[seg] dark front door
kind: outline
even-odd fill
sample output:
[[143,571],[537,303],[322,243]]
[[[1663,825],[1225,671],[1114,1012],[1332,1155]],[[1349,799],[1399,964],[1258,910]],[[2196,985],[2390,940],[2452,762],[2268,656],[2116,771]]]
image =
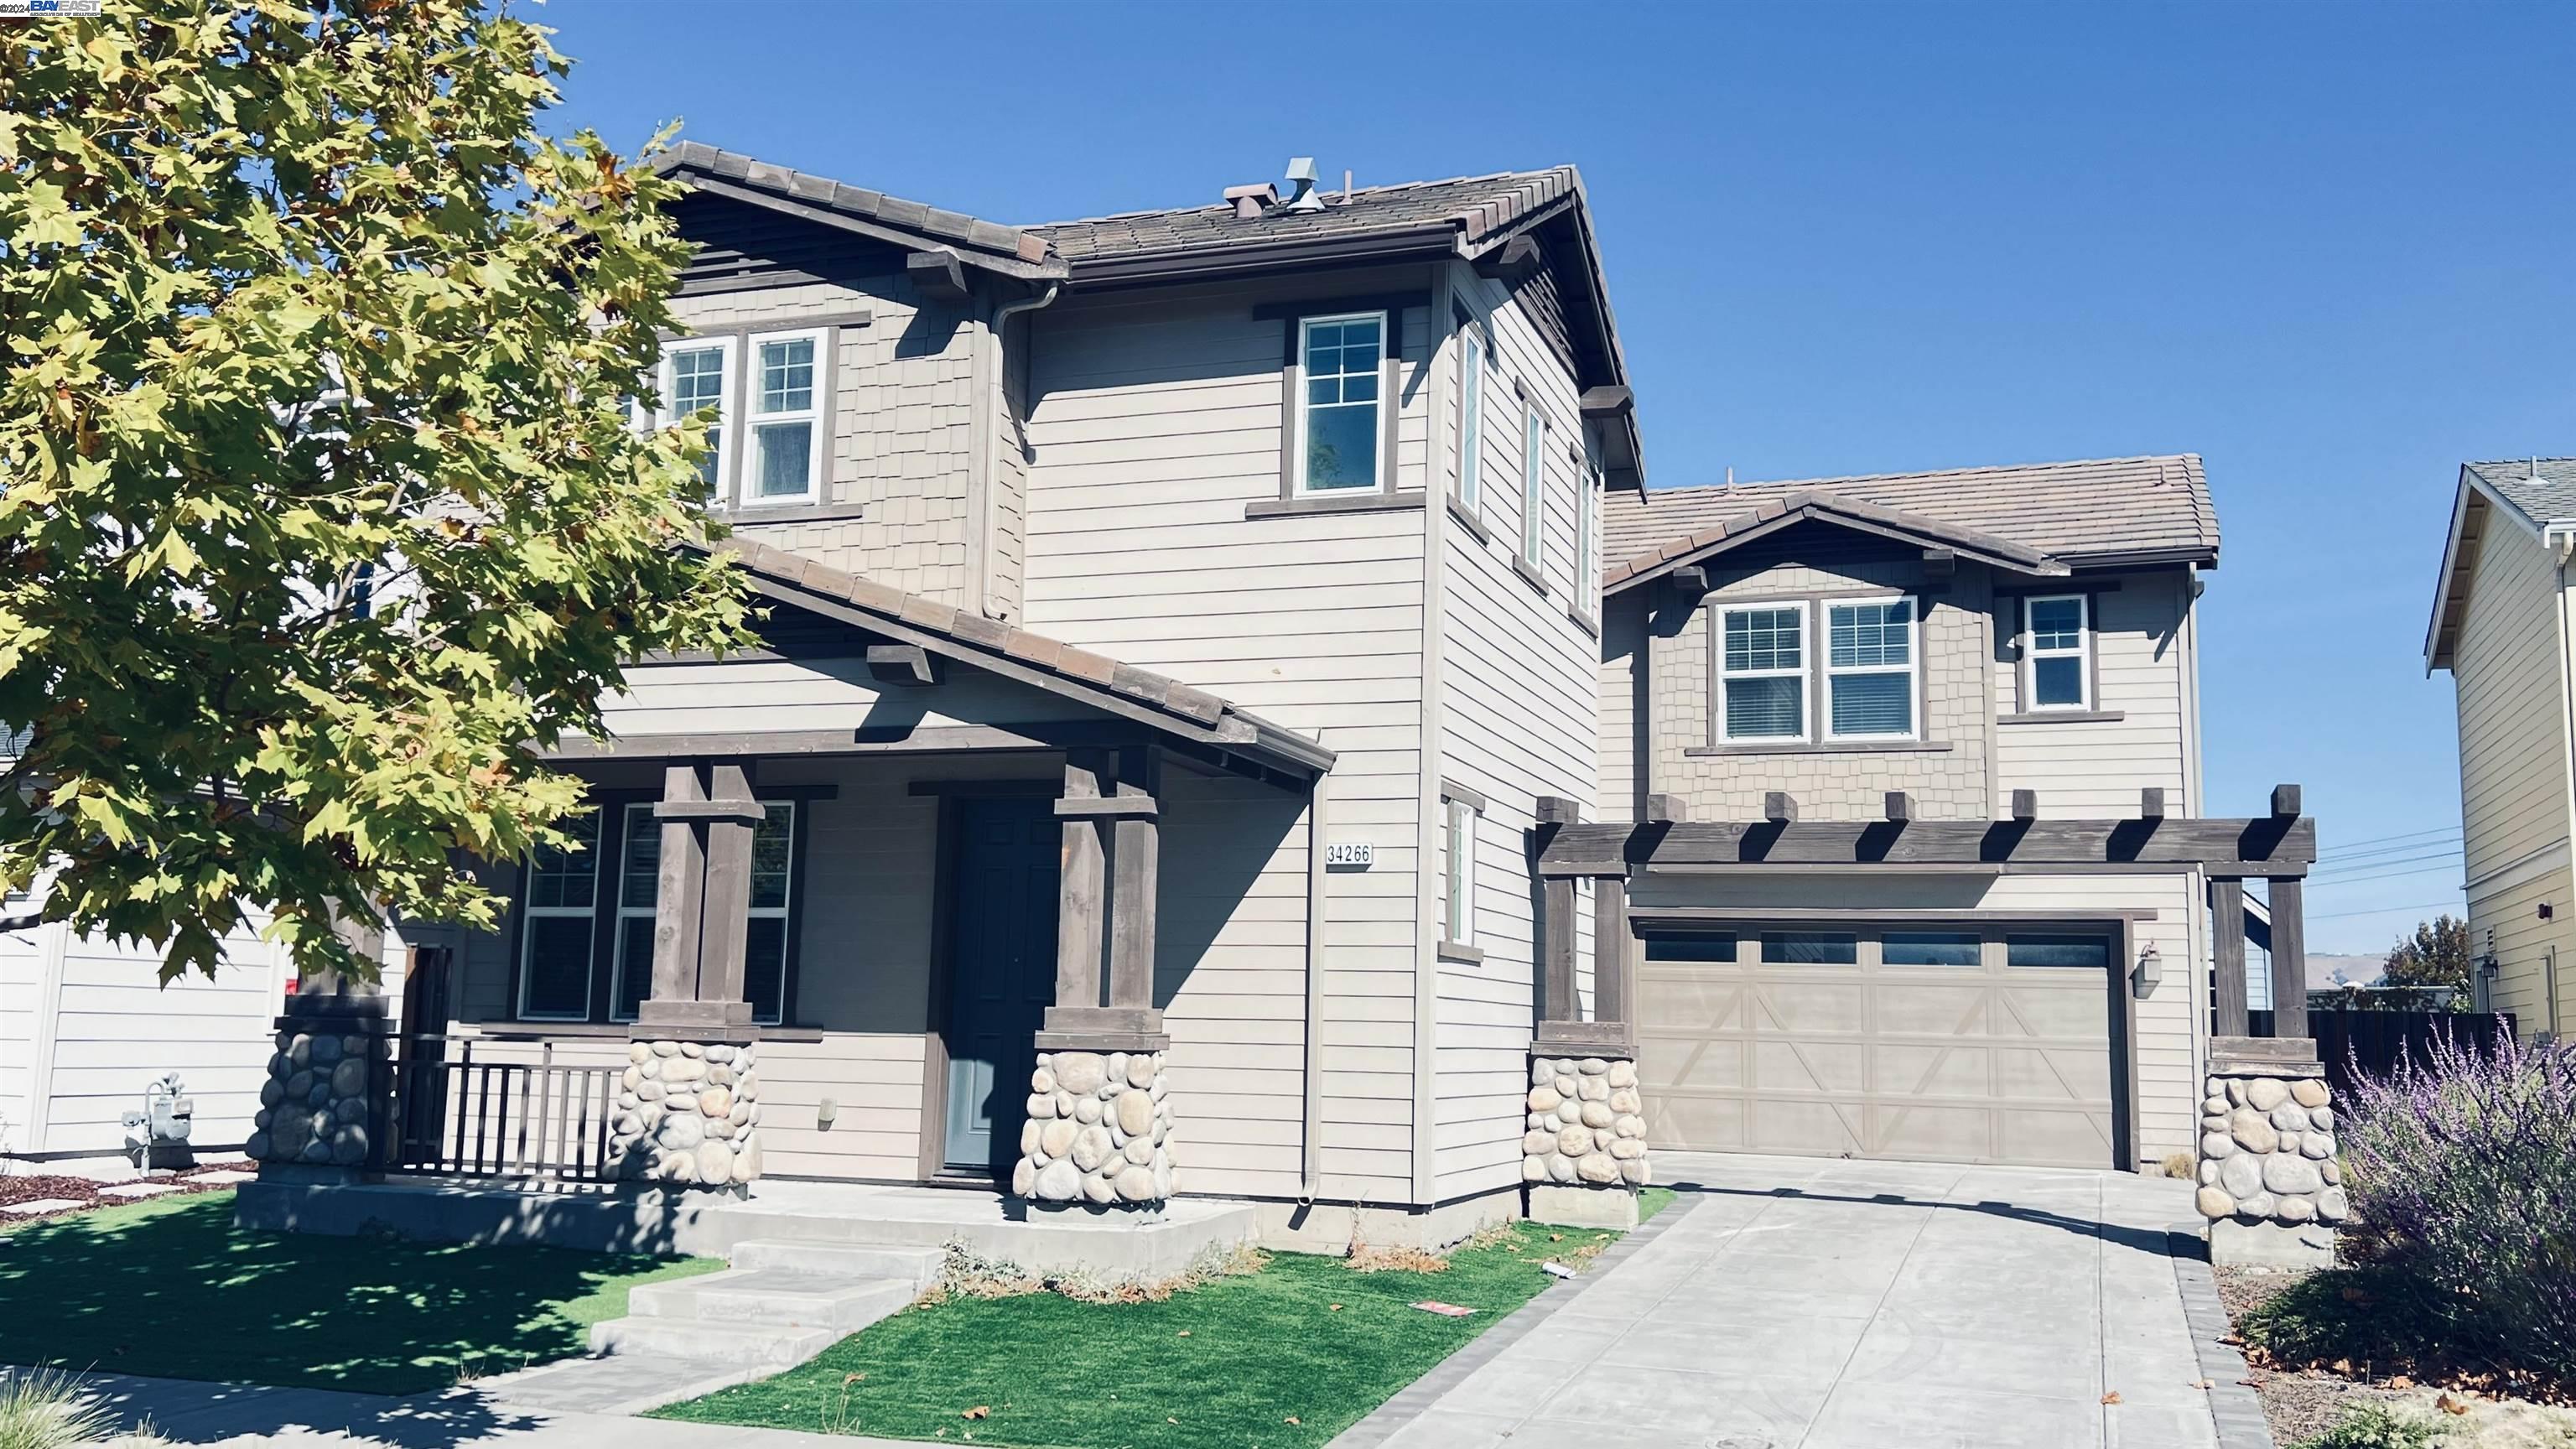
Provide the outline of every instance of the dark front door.
[[969,798],[959,801],[951,932],[954,944],[946,1042],[950,1057],[945,1160],[950,1168],[1007,1178],[1017,1155],[1034,1052],[1033,1038],[1054,995],[1061,829],[1047,798]]

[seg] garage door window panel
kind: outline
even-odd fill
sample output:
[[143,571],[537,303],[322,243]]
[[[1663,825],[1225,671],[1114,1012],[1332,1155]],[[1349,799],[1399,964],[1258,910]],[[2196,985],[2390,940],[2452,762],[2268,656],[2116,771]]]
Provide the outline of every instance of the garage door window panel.
[[1761,960],[1766,964],[1823,965],[1856,965],[1858,961],[1858,936],[1849,932],[1790,931],[1766,931],[1761,934]]
[[1954,966],[1975,967],[1980,964],[1981,939],[1975,932],[1889,931],[1881,935],[1882,963],[1891,966]]
[[2090,935],[2064,934],[2009,935],[2006,939],[2006,964],[2013,967],[2106,969],[2109,963],[2110,950],[2107,938]]

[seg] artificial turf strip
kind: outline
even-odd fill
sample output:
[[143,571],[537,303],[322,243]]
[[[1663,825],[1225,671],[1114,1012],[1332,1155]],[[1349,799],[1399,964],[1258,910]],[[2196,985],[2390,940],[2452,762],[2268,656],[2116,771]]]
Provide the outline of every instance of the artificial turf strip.
[[[1356,1272],[1341,1259],[1281,1253],[1256,1274],[1220,1279],[1157,1303],[1087,1304],[1046,1292],[996,1299],[957,1298],[905,1310],[783,1374],[657,1411],[655,1417],[797,1430],[1051,1449],[1297,1449],[1326,1442],[1550,1284],[1539,1260],[1618,1235],[1521,1224],[1506,1241],[1455,1252],[1444,1273]],[[1408,1306],[1423,1299],[1474,1307],[1471,1318],[1446,1318]],[[1672,1199],[1668,1189],[1640,1206],[1649,1215]]]
[[244,1231],[233,1226],[233,1194],[228,1191],[152,1201],[41,1221],[0,1233],[0,1363],[391,1394],[443,1389],[460,1380],[581,1353],[592,1322],[625,1316],[627,1290],[637,1284],[719,1270],[722,1260],[613,1256],[542,1247],[481,1247]]

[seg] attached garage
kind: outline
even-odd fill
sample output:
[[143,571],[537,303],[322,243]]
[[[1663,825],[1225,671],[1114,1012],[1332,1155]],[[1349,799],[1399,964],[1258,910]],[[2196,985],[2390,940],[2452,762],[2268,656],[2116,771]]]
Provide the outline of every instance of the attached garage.
[[1726,927],[1638,925],[1644,939],[1636,1015],[1640,1069],[1652,1148],[2095,1168],[2124,1166],[2129,1158],[2129,1049],[2122,964],[2127,960],[2124,922],[2021,924],[1975,922],[1862,925],[1788,920]]

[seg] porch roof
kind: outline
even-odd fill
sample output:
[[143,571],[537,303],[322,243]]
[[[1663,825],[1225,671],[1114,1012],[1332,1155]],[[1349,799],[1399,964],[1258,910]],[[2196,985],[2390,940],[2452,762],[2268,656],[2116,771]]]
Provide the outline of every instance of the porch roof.
[[1055,694],[1094,709],[1152,726],[1185,742],[1310,778],[1331,769],[1336,753],[1309,737],[1177,680],[864,578],[795,553],[738,536],[685,546],[732,557],[743,569],[756,593],[776,601]]

